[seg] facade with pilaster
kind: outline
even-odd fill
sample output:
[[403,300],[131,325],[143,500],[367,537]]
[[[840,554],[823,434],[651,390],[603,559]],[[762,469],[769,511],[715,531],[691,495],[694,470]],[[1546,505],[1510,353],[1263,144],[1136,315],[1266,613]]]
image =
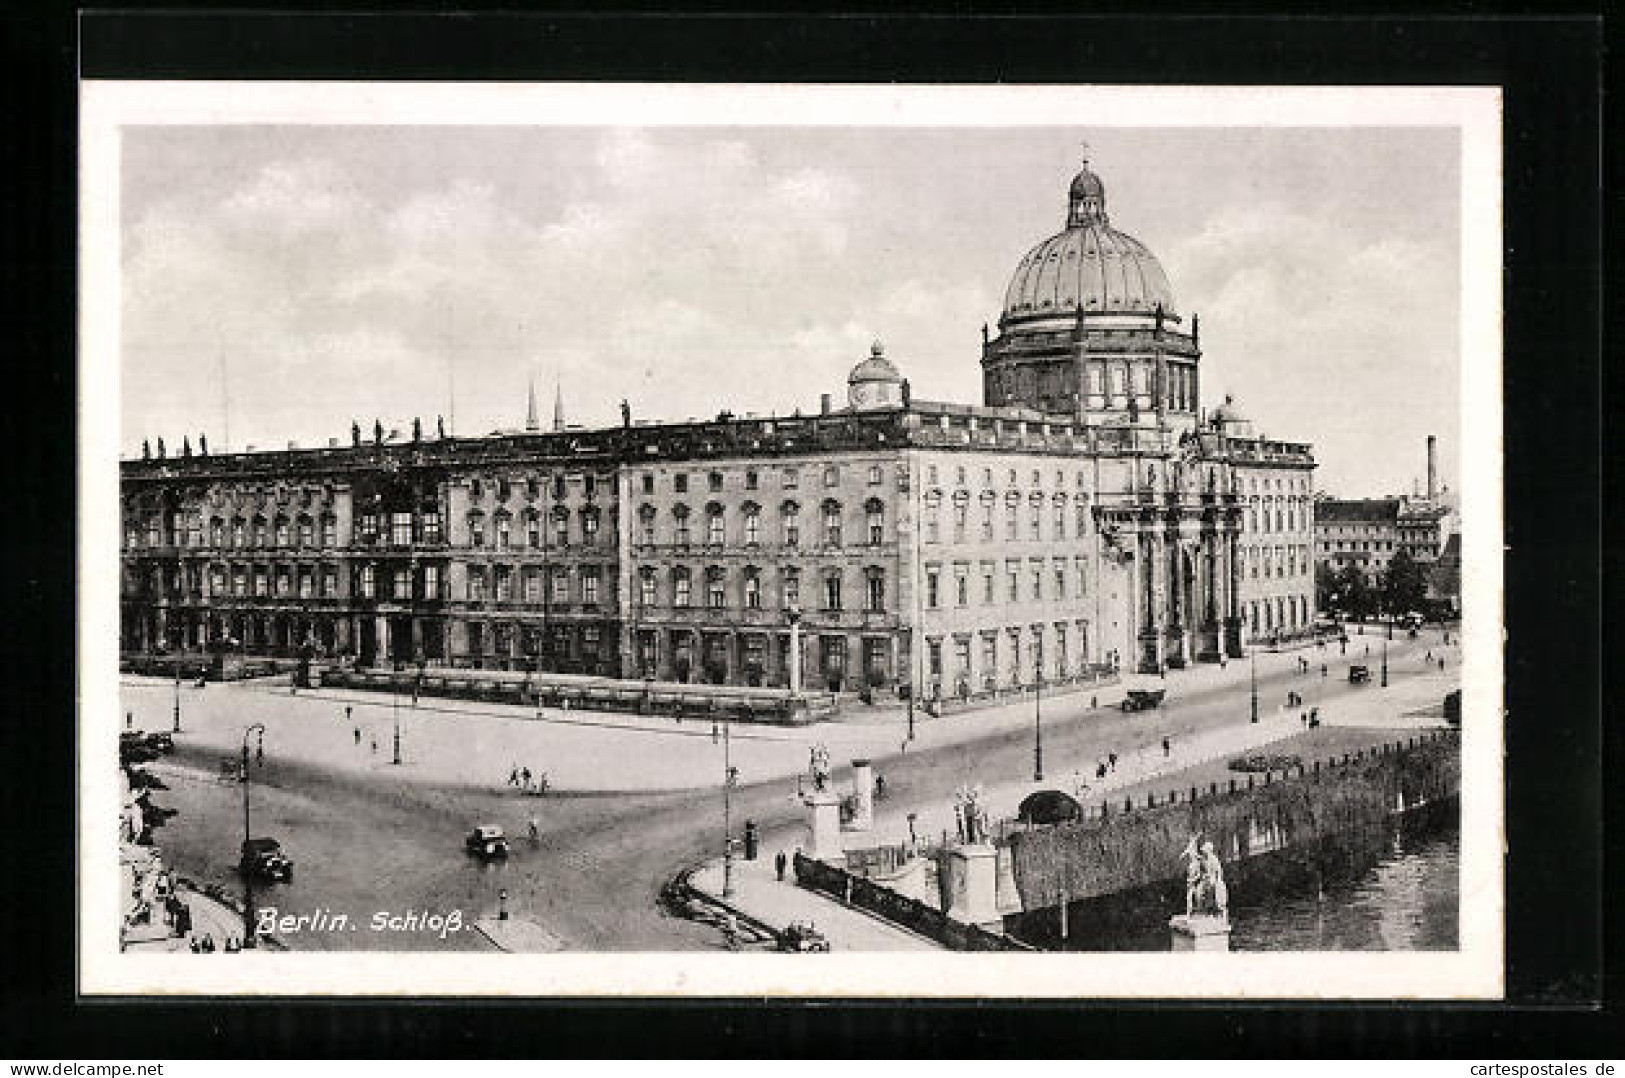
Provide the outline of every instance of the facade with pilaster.
[[1186,330],[1161,267],[1140,242],[1108,226],[1103,183],[1085,167],[1070,187],[1065,230],[1035,247],[1017,266],[995,336],[983,327],[983,405],[920,401],[879,344],[848,373],[845,405],[787,417],[731,416],[689,423],[635,423],[625,407],[618,427],[537,429],[533,397],[527,429],[475,438],[352,432],[348,446],[248,453],[146,457],[121,464],[124,533],[121,644],[129,653],[166,649],[348,655],[366,666],[391,662],[788,686],[791,611],[800,618],[801,668],[810,687],[914,686],[941,697],[1074,678],[1104,667],[1152,672],[1241,655],[1246,639],[1307,633],[1314,620],[1311,562],[1313,457],[1307,444],[1257,438],[1229,401],[1209,414],[1201,407],[1197,319]]

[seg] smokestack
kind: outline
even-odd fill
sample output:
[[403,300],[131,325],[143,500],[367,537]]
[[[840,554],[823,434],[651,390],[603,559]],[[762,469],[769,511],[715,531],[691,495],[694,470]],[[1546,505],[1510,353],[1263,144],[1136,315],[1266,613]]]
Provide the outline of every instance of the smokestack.
[[831,413],[832,401],[831,394],[823,392],[820,396],[820,415],[827,415]]
[[1436,436],[1430,434],[1427,438],[1427,498],[1430,503],[1436,499],[1437,495],[1436,444]]

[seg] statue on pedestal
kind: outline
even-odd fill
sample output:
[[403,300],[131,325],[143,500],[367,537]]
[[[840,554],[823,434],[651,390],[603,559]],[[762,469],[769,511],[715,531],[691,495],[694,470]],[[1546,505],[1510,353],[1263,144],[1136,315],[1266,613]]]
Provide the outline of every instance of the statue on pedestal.
[[812,746],[810,753],[810,771],[815,791],[823,791],[827,789],[831,778],[831,771],[829,750],[822,742]]
[[1180,856],[1187,860],[1186,916],[1205,915],[1227,918],[1228,892],[1223,876],[1222,864],[1211,841],[1200,841],[1200,834],[1193,836]]

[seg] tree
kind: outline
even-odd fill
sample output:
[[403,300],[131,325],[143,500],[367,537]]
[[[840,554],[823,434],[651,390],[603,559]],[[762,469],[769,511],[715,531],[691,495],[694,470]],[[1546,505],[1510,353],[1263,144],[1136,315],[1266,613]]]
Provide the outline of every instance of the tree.
[[1407,551],[1400,550],[1390,561],[1383,577],[1382,590],[1384,605],[1391,614],[1400,614],[1420,609],[1425,598],[1426,586],[1422,568]]

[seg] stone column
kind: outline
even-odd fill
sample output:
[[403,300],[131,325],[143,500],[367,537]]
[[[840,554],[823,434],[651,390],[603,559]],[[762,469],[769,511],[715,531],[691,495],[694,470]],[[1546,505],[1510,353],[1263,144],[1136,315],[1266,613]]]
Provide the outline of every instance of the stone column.
[[793,612],[790,620],[789,663],[789,690],[792,697],[800,697],[802,686],[802,651],[800,619]]
[[1225,650],[1232,659],[1244,657],[1240,596],[1241,586],[1241,570],[1239,554],[1239,536],[1236,528],[1229,528],[1224,535],[1227,554],[1228,581],[1227,586],[1228,613],[1225,624]]
[[852,763],[854,790],[856,797],[856,806],[853,817],[847,829],[854,831],[869,831],[873,825],[873,800],[874,782],[873,771],[870,761],[866,759],[854,759]]
[[1218,572],[1220,534],[1212,528],[1211,522],[1205,522],[1201,538],[1204,588],[1200,646],[1197,658],[1204,662],[1218,662],[1222,655],[1223,645],[1219,621]]
[[1138,672],[1144,674],[1160,673],[1161,667],[1161,635],[1158,628],[1156,578],[1162,559],[1160,537],[1152,530],[1143,530],[1138,534],[1139,548],[1137,569],[1141,576],[1141,624],[1138,635],[1140,650]]
[[1186,579],[1184,568],[1184,555],[1176,524],[1170,530],[1165,546],[1169,553],[1166,578],[1168,622],[1166,634],[1166,666],[1176,670],[1185,666],[1184,612],[1182,608]]
[[375,618],[375,637],[377,652],[374,663],[379,666],[389,666],[393,652],[391,644],[389,618],[378,614]]
[[809,838],[805,851],[806,855],[816,860],[832,862],[842,858],[844,851],[840,839],[839,798],[832,790],[810,791],[803,800],[808,809]]
[[997,909],[997,850],[989,844],[979,843],[972,845],[958,846],[946,852],[942,866],[946,871],[945,903],[944,912],[958,921],[996,928],[1003,923]]

